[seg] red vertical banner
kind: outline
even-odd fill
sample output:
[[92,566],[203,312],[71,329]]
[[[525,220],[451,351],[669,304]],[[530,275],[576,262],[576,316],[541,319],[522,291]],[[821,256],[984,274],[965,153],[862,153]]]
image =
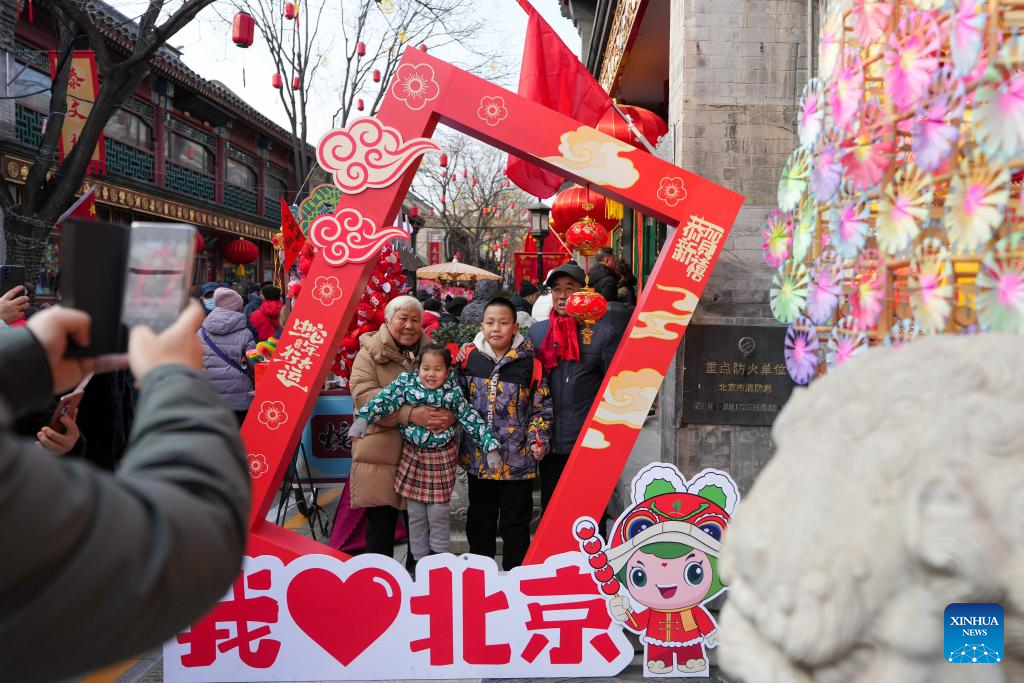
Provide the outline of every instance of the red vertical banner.
[[440,241],[434,240],[428,241],[428,264],[433,265],[441,263],[441,245]]
[[[98,96],[99,90],[98,75],[94,51],[88,50],[77,50],[72,53],[66,98],[67,106],[59,140],[59,159],[63,160],[78,142],[81,132]],[[87,172],[92,173],[106,173],[104,135],[100,133]],[[60,54],[53,50],[49,53],[51,73],[51,79],[55,79],[60,59]]]

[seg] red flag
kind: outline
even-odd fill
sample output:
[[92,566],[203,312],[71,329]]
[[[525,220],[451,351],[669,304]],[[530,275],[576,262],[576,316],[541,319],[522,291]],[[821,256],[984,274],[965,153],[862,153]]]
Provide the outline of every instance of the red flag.
[[[611,98],[549,25],[527,0],[517,0],[529,16],[529,20],[522,62],[518,93],[522,96],[569,116],[586,125],[595,126],[612,105]],[[542,198],[551,197],[564,181],[561,177],[518,158],[509,155],[506,174],[516,185],[529,194]]]
[[283,196],[280,198],[282,223],[281,228],[284,238],[283,250],[284,254],[283,259],[284,273],[287,274],[305,243],[305,238]]
[[63,221],[70,217],[79,218],[87,220],[94,220],[98,217],[96,215],[95,198],[95,186],[92,186],[79,198],[56,220],[56,226],[58,231]]

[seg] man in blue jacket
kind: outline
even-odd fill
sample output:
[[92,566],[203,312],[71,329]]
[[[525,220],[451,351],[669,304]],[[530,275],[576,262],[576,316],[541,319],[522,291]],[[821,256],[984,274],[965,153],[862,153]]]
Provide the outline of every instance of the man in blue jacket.
[[585,273],[578,265],[568,263],[550,271],[545,283],[551,290],[553,305],[550,318],[532,325],[528,332],[546,372],[548,385],[552,400],[553,416],[549,454],[539,463],[542,508],[546,508],[577,439],[615,353],[620,335],[607,323],[600,321],[594,326],[591,343],[583,344],[581,331],[574,319],[566,315],[565,306],[570,295],[585,286]]

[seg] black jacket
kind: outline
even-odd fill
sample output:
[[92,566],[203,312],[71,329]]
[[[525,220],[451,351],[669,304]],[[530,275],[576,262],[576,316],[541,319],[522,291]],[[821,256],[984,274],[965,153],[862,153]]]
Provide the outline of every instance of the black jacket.
[[609,302],[614,302],[618,301],[618,282],[619,278],[617,273],[602,263],[599,263],[590,268],[588,275],[589,281],[589,286],[594,289]]
[[[593,328],[593,336],[590,344],[584,344],[579,336],[580,361],[564,361],[548,372],[547,380],[552,400],[553,413],[550,451],[559,454],[569,454],[578,438],[582,436],[583,425],[594,401],[616,350],[619,337],[611,326],[600,320]],[[546,319],[530,326],[528,336],[538,350],[549,330],[549,323]]]
[[517,311],[525,312],[529,315],[532,311],[532,305],[522,297],[517,294],[514,294],[509,297],[509,300],[513,305]]

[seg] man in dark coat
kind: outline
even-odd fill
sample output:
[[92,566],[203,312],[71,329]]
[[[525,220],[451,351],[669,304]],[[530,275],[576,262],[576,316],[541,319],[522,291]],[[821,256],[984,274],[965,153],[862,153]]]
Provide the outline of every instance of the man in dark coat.
[[575,264],[564,264],[550,272],[545,283],[551,289],[553,306],[550,319],[532,324],[527,335],[536,348],[547,375],[552,400],[553,416],[549,452],[539,464],[542,508],[546,508],[594,401],[616,350],[619,337],[611,326],[601,320],[594,326],[591,342],[584,345],[581,331],[575,320],[565,314],[565,305],[569,295],[583,287],[585,279],[583,270]]
[[515,308],[517,312],[524,312],[531,315],[533,305],[539,297],[539,289],[528,280],[523,280],[520,284],[520,288],[518,294],[513,294],[509,299]]
[[596,257],[597,263],[591,267],[588,274],[589,278],[589,286],[594,289],[609,302],[618,302],[618,288],[619,276],[616,270],[616,259],[612,250],[606,247],[597,252]]

